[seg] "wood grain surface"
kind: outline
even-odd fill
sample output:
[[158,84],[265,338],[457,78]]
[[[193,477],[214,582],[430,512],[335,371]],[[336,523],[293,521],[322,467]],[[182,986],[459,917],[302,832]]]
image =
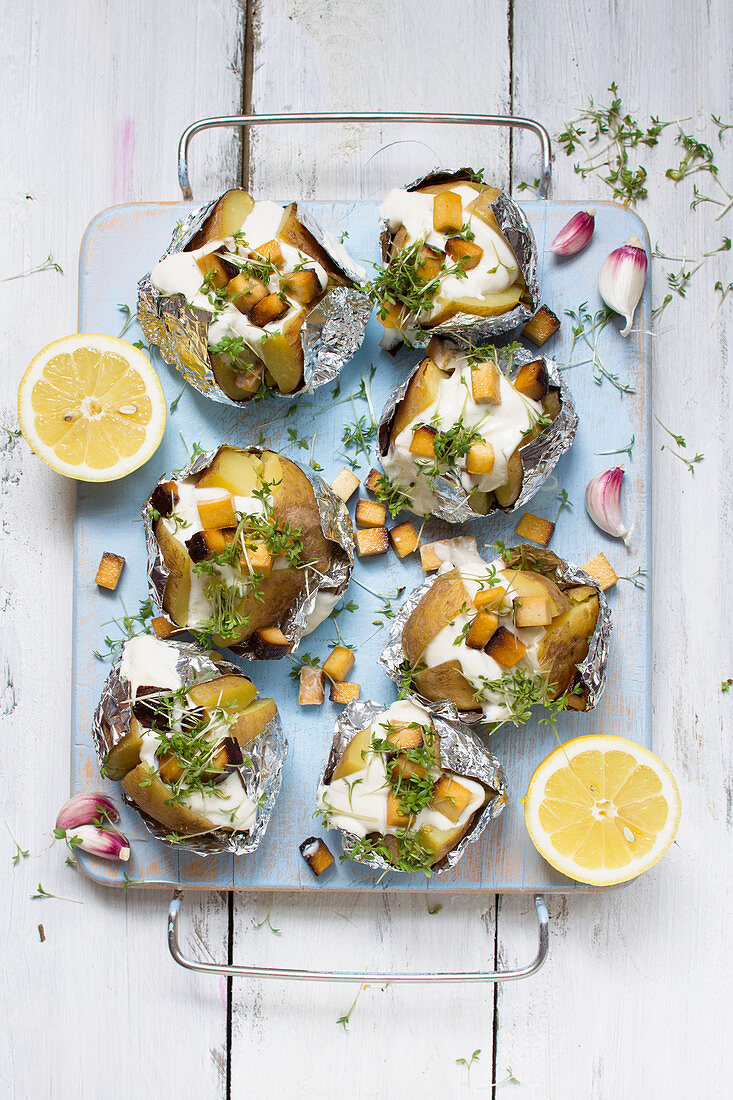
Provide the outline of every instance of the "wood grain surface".
[[[660,426],[653,431],[653,524],[658,536],[649,571],[654,610],[654,744],[679,779],[684,815],[677,842],[661,864],[637,883],[607,894],[551,900],[551,961],[534,979],[495,989],[365,989],[345,1030],[339,1023],[357,993],[344,987],[224,982],[179,972],[164,951],[165,895],[107,893],[66,868],[60,844],[49,849],[55,812],[67,795],[73,487],[46,470],[14,435],[0,441],[0,730],[4,747],[0,767],[0,877],[3,899],[0,1095],[15,1097],[331,1097],[514,1095],[540,1100],[728,1096],[732,1079],[729,909],[733,812],[729,724],[733,695],[721,693],[721,682],[733,674],[730,628],[731,494],[729,351],[731,295],[715,318],[715,280],[731,281],[730,253],[714,255],[664,313],[654,339],[653,407],[660,420],[706,456],[691,476]],[[406,2],[343,0],[182,0],[1,3],[1,86],[8,134],[0,167],[0,205],[8,232],[0,278],[42,262],[50,251],[63,268],[0,284],[0,423],[14,430],[16,384],[34,352],[76,326],[76,254],[85,225],[98,210],[123,200],[176,200],[175,147],[180,130],[195,117],[229,111],[363,108],[519,112],[536,116],[555,134],[589,94],[603,102],[614,79],[634,113],[681,119],[714,148],[722,180],[733,191],[733,134],[719,143],[708,113],[732,120],[731,7],[720,0],[695,5],[617,0]],[[427,898],[236,899],[208,895],[186,900],[185,947],[205,958],[287,963],[421,967],[524,962],[535,951],[532,899],[447,899],[436,914]],[[531,140],[462,132],[351,129],[306,135],[293,126],[270,138],[254,136],[244,154],[253,187],[324,198],[374,196],[436,162],[485,164],[492,179],[514,185],[537,174]],[[690,211],[692,181],[674,187],[663,172],[681,156],[670,128],[659,151],[644,151],[650,197],[637,208],[664,252],[698,258],[729,233],[733,212],[716,225],[711,206]],[[192,156],[194,192],[204,199],[238,178],[241,149],[235,134],[197,137]],[[562,198],[608,199],[608,189],[595,178],[582,181],[556,146],[553,193]],[[661,302],[671,262],[654,261],[654,302]],[[32,898],[40,881],[47,891],[82,902]],[[7,828],[30,855],[11,863],[16,849]],[[470,1073],[456,1061],[479,1051]]]

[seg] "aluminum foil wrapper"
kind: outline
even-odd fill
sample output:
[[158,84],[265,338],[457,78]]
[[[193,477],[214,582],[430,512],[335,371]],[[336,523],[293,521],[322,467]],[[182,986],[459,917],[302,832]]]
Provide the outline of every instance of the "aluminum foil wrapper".
[[[441,765],[458,775],[462,775],[480,781],[490,791],[489,798],[480,813],[476,815],[467,833],[450,852],[431,868],[431,874],[437,874],[456,865],[469,845],[476,842],[490,822],[502,812],[508,800],[508,789],[502,765],[472,731],[460,720],[455,705],[447,703],[429,704],[429,717],[440,738]],[[332,744],[319,780],[319,786],[329,782],[343,751],[354,736],[371,724],[386,710],[385,705],[369,701],[350,703],[337,718]],[[354,860],[378,870],[389,870],[399,874],[413,874],[398,869],[382,857],[377,855],[370,859]],[[350,855],[357,837],[342,830],[342,845],[344,854]]]
[[[561,589],[579,585],[589,585],[596,589],[599,601],[599,614],[586,657],[578,666],[574,684],[581,684],[587,693],[586,711],[593,709],[599,701],[605,688],[607,659],[612,628],[611,611],[604,593],[593,579],[579,567],[563,560],[549,550],[524,544],[508,549],[507,566],[512,566],[517,561],[526,563],[558,584]],[[426,579],[408,595],[393,620],[387,644],[377,662],[393,682],[401,683],[400,667],[405,658],[402,646],[402,632],[410,616],[441,572]],[[461,720],[472,725],[484,722],[483,711],[458,711]],[[416,693],[409,696],[425,706],[433,708],[435,704]]]
[[[325,537],[336,544],[337,548],[329,571],[317,577],[315,586],[303,592],[290,609],[280,628],[292,643],[294,653],[306,631],[308,617],[314,609],[318,593],[333,594],[336,599],[348,586],[354,562],[353,530],[348,512],[327,483],[311,469],[293,462],[307,477],[313,489],[319,512],[322,531]],[[163,598],[169,574],[162,552],[155,536],[153,521],[146,501],[142,509],[148,558],[148,586],[151,599],[160,609],[160,615],[176,626],[163,609]],[[203,471],[209,466],[218,452],[218,449],[199,454],[190,464],[170,475],[164,475],[158,483],[174,479],[180,480]],[[227,646],[232,652],[251,660],[257,659],[249,642]],[[246,448],[253,453],[261,453],[261,447]]]
[[[409,341],[414,345],[424,347],[433,335],[449,337],[461,342],[475,345],[526,323],[536,311],[540,303],[540,295],[537,277],[537,248],[533,232],[525,215],[517,204],[502,192],[491,206],[500,230],[512,249],[526,283],[523,301],[506,313],[492,317],[482,317],[460,313],[444,323],[431,328],[428,332],[410,330]],[[476,171],[468,167],[450,169],[435,167],[429,173],[407,185],[404,190],[415,191],[422,187],[452,181],[475,181]],[[380,238],[383,262],[387,264],[392,235],[386,223]]]
[[[281,771],[288,752],[288,744],[278,714],[260,735],[246,747],[243,765],[237,768],[248,794],[255,800],[264,788],[265,796],[257,808],[255,823],[251,831],[236,833],[221,828],[206,834],[183,838],[174,844],[167,837],[170,831],[145,812],[121,789],[123,800],[139,814],[149,832],[159,841],[204,856],[228,852],[239,856],[256,851],[265,834],[281,787]],[[99,703],[92,720],[92,738],[101,766],[107,753],[129,731],[131,712],[129,683],[120,673],[121,654],[116,660],[105,683]],[[242,671],[215,651],[206,651],[193,644],[167,640],[165,644],[177,650],[176,670],[187,687],[223,675],[242,675]]]
[[[496,347],[500,367],[513,379],[523,364],[542,360],[546,366],[551,386],[559,389],[560,411],[552,423],[537,437],[520,448],[520,456],[524,472],[521,492],[516,502],[507,509],[495,504],[485,514],[472,510],[467,492],[461,483],[458,471],[450,470],[435,480],[435,503],[430,516],[454,523],[483,518],[501,512],[510,514],[525,506],[543,486],[562,455],[570,448],[574,440],[579,420],[572,396],[554,360],[522,348],[510,353],[505,348]],[[389,396],[382,411],[378,433],[378,452],[380,460],[387,454],[392,426],[398,405],[404,397],[418,365],[402,385]]]
[[[318,387],[334,381],[342,367],[351,359],[362,342],[372,307],[368,297],[358,288],[365,278],[365,272],[310,219],[300,212],[297,218],[313,235],[335,265],[356,286],[332,288],[308,314],[301,329],[304,358],[304,384],[296,391],[276,396],[293,397],[303,393],[312,393]],[[164,360],[176,368],[186,381],[204,395],[216,401],[240,408],[248,401],[234,401],[221,390],[215,380],[208,353],[208,330],[212,313],[190,306],[183,295],[164,295],[152,284],[149,271],[138,283],[138,319],[146,339],[158,348]],[[171,242],[161,259],[184,250],[203,226],[219,199],[215,199],[190,213],[174,231]]]

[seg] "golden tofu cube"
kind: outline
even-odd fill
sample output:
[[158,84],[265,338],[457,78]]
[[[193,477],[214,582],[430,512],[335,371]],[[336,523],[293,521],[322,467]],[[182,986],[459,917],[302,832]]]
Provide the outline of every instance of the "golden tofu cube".
[[363,483],[368,492],[374,494],[376,493],[383,475],[382,473],[372,468],[369,472]]
[[402,325],[403,306],[399,303],[388,303],[384,302],[379,305],[377,315],[381,324],[387,329],[400,329]]
[[359,557],[375,556],[386,553],[389,548],[389,539],[386,527],[360,529],[355,532],[355,542],[356,552]]
[[309,837],[299,845],[300,852],[304,859],[316,876],[320,876],[326,869],[334,863],[334,858],[328,847],[321,838]]
[[333,682],[343,682],[353,666],[355,662],[355,656],[354,651],[344,646],[338,645],[333,648],[323,666],[323,671],[328,678]]
[[410,816],[402,811],[399,804],[399,799],[392,790],[389,790],[387,797],[387,805],[386,822],[387,826],[404,828],[409,826]]
[[356,683],[344,682],[331,682],[329,695],[330,701],[342,705],[346,705],[359,699],[360,689],[360,685]]
[[227,286],[227,292],[237,310],[244,315],[248,314],[254,306],[269,294],[268,288],[257,279],[241,273],[230,280]]
[[298,701],[300,705],[319,705],[323,703],[325,695],[324,690],[324,671],[320,668],[302,665],[299,672],[299,694]]
[[171,784],[175,783],[183,773],[183,769],[177,757],[170,753],[166,753],[158,759],[158,770],[160,778],[164,783]]
[[402,558],[414,552],[418,544],[418,535],[411,521],[407,521],[390,529],[389,535],[393,548],[399,557]]
[[500,380],[500,372],[497,364],[491,361],[471,365],[471,383],[473,399],[478,404],[500,405],[501,401]]
[[508,669],[514,667],[526,652],[526,647],[517,637],[501,625],[485,647],[485,652],[504,668]]
[[516,390],[532,400],[539,401],[547,395],[549,384],[549,377],[545,363],[541,360],[537,360],[530,363],[523,364],[519,369],[512,383]]
[[392,722],[388,724],[385,736],[396,749],[407,749],[420,747],[423,743],[424,728],[416,724],[396,722]]
[[316,271],[311,268],[289,273],[283,276],[282,283],[285,294],[290,298],[302,305],[309,305],[321,292],[321,285]]
[[283,301],[279,294],[271,293],[256,304],[250,311],[250,319],[253,325],[263,328],[268,324],[278,321],[287,313],[290,307],[287,301]]
[[439,569],[444,560],[439,557],[431,545],[420,545],[420,552],[421,564],[423,572],[430,572]]
[[361,498],[357,502],[355,512],[355,521],[358,528],[369,528],[384,527],[386,518],[386,504]]
[[476,594],[473,599],[474,606],[480,609],[485,609],[495,607],[501,604],[507,593],[507,588],[500,586],[495,586],[479,590]]
[[452,775],[444,775],[436,782],[431,807],[455,823],[469,804],[472,796],[471,792],[463,786]]
[[561,323],[557,316],[546,305],[542,305],[535,315],[527,322],[522,330],[521,335],[537,346],[541,346],[553,335],[558,331]]
[[261,540],[249,540],[246,536],[244,542],[246,554],[245,562],[248,566],[250,574],[260,573],[267,577],[271,576],[273,564],[273,559],[269,552],[265,543]]
[[179,629],[172,623],[163,616],[156,616],[151,621],[151,625],[153,629],[155,636],[161,639],[166,639],[177,633]]
[[449,239],[446,244],[446,253],[454,263],[460,263],[465,271],[469,271],[477,267],[483,255],[483,249],[473,241],[468,240],[459,237]]
[[429,246],[424,245],[421,250],[417,262],[417,278],[426,283],[435,279],[440,275],[445,259],[445,254]]
[[395,783],[399,780],[408,780],[411,778],[425,779],[427,775],[426,768],[420,764],[409,759],[405,753],[399,753],[396,758],[392,759],[388,765],[388,770],[391,780]]
[[196,263],[209,284],[217,289],[222,290],[227,287],[229,278],[225,269],[220,259],[212,253],[196,258]]
[[198,503],[197,508],[202,526],[206,529],[236,528],[238,521],[230,494],[223,498],[209,501],[202,501]]
[[185,542],[191,561],[198,562],[209,559],[212,554],[223,554],[233,542],[234,530],[230,528],[224,529],[206,529],[196,533]]
[[493,470],[495,458],[493,446],[488,442],[481,442],[472,444],[469,450],[466,461],[466,469],[468,473],[479,475],[489,475]]
[[444,234],[459,231],[463,224],[463,208],[461,196],[455,192],[448,190],[435,195],[433,205],[433,227],[436,232]]
[[290,652],[292,644],[279,627],[274,626],[256,629],[251,641],[253,652],[256,659],[280,659]]
[[552,607],[548,597],[538,596],[525,596],[514,601],[514,619],[516,626],[522,628],[549,625],[552,619]]
[[546,519],[527,512],[521,518],[515,530],[515,534],[521,538],[530,540],[544,547],[548,545],[555,528],[555,524]]
[[284,263],[284,259],[280,245],[276,239],[272,239],[257,247],[251,254],[252,258],[265,260],[280,269]]
[[335,494],[345,503],[348,501],[359,486],[359,478],[348,468],[344,467],[334,479],[330,485]]
[[122,570],[125,564],[125,558],[110,552],[104,552],[100,561],[97,572],[95,577],[95,581],[98,586],[114,591],[116,588],[120,578]]
[[409,452],[417,456],[429,458],[434,456],[434,440],[438,433],[436,428],[428,425],[418,425],[413,432],[413,437],[409,447]]
[[499,619],[496,613],[485,610],[479,610],[472,622],[469,630],[465,638],[465,643],[469,648],[478,649],[483,649],[499,627]]
[[613,568],[608,561],[603,553],[599,553],[582,567],[583,571],[596,581],[603,592],[617,583],[618,577]]

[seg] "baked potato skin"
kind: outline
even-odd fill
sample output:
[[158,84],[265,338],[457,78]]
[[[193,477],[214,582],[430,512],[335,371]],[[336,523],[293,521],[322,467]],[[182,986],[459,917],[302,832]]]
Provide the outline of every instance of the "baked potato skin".
[[571,605],[565,613],[554,619],[538,648],[538,660],[542,669],[548,675],[548,681],[554,690],[554,698],[558,697],[568,689],[577,671],[577,667],[587,656],[589,645],[588,639],[592,636],[598,620],[599,610],[599,599],[595,593],[580,603]]
[[419,694],[434,702],[450,700],[462,711],[481,711],[481,704],[474,699],[474,690],[462,674],[460,661],[454,660],[417,671],[412,679]]
[[446,624],[458,615],[462,607],[472,607],[472,601],[458,571],[454,569],[437,577],[435,581],[422,598],[406,622],[402,634],[402,644],[405,655],[411,666],[418,665],[428,644],[443,628]]
[[216,827],[211,822],[182,805],[170,803],[171,789],[162,782],[156,772],[152,771],[146,763],[141,763],[125,775],[121,782],[124,790],[137,806],[156,821],[176,834],[187,836],[209,832]]

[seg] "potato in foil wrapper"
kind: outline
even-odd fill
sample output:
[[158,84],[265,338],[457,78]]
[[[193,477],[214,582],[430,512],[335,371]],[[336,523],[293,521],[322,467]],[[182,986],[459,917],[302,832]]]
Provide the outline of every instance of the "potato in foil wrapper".
[[[359,286],[366,277],[365,271],[312,220],[299,212],[298,219],[313,235],[337,268],[353,285],[333,287],[309,311],[300,331],[304,355],[304,380],[302,386],[286,395],[274,389],[274,395],[291,398],[303,393],[313,393],[316,388],[334,381],[342,368],[353,356],[361,344],[372,307],[368,298]],[[178,370],[185,380],[206,397],[234,407],[246,406],[248,400],[236,401],[223,392],[215,379],[209,355],[208,332],[212,316],[210,311],[190,306],[183,295],[163,295],[151,282],[151,271],[138,284],[138,319],[146,339],[158,348],[163,359]],[[190,213],[174,231],[170,244],[161,258],[184,251],[205,223],[222,195]]]
[[[243,764],[236,769],[250,798],[257,803],[256,821],[251,831],[237,832],[220,829],[201,835],[182,837],[174,842],[168,839],[169,831],[143,810],[120,788],[121,797],[143,820],[148,831],[160,842],[203,856],[227,853],[242,855],[256,851],[267,830],[281,786],[281,771],[288,752],[288,744],[278,713],[264,731],[247,746]],[[121,653],[115,661],[104,686],[100,700],[92,720],[92,738],[101,766],[109,750],[129,732],[131,712],[130,684],[121,674]],[[161,642],[177,651],[176,668],[186,688],[222,675],[243,675],[242,670],[222,657],[218,652],[203,650],[194,644],[174,641]]]
[[[556,582],[561,589],[586,584],[596,589],[599,602],[599,614],[586,657],[578,666],[573,686],[580,685],[586,695],[586,711],[593,710],[601,698],[606,684],[606,669],[612,629],[612,615],[605,593],[600,589],[596,581],[577,566],[560,558],[550,550],[523,544],[506,549],[504,560],[509,567],[518,562],[525,564]],[[406,659],[402,644],[402,633],[408,619],[439,576],[448,570],[442,569],[418,585],[406,598],[392,622],[388,641],[378,661],[379,665],[394,682],[401,686],[403,679],[403,665]],[[472,725],[485,722],[483,711],[458,710],[461,721]],[[406,696],[432,709],[436,704],[413,691]],[[450,540],[445,540],[446,550],[450,551]],[[448,556],[446,562],[452,565]]]
[[[526,506],[542,487],[563,454],[572,446],[578,426],[579,419],[572,396],[555,361],[525,348],[509,349],[496,346],[499,367],[513,380],[522,365],[540,360],[546,366],[550,387],[559,390],[560,411],[553,421],[534,439],[518,448],[523,470],[521,493],[514,504],[505,508],[494,502],[485,514],[473,511],[468,493],[461,482],[458,469],[449,471],[435,479],[434,491],[435,503],[430,512],[431,516],[452,523],[460,523],[500,513],[510,514]],[[420,364],[418,363],[406,381],[389,396],[382,411],[378,431],[378,454],[381,461],[388,452],[392,426],[398,406],[405,396],[410,383]]]
[[[540,304],[540,294],[537,276],[537,247],[533,232],[525,215],[519,206],[502,191],[490,205],[499,229],[512,249],[525,282],[526,288],[519,303],[508,312],[488,317],[460,313],[426,331],[418,327],[412,328],[407,321],[404,332],[405,343],[424,348],[432,336],[444,336],[465,344],[478,345],[501,333],[508,332],[524,324],[533,316]],[[405,186],[405,191],[416,191],[423,187],[446,182],[475,182],[479,174],[471,167],[451,168],[434,167],[430,172]],[[389,252],[393,235],[386,223],[380,238],[383,264],[389,263]],[[400,342],[399,333],[396,345]]]
[[[469,845],[476,842],[492,820],[502,812],[508,800],[508,789],[502,765],[482,742],[460,719],[456,709],[451,703],[427,704],[421,702],[440,739],[441,765],[456,774],[477,780],[488,790],[488,798],[482,809],[476,813],[468,831],[451,851],[429,869],[431,874],[438,874],[456,865]],[[357,733],[374,723],[386,709],[386,705],[367,700],[349,704],[337,718],[333,739],[326,762],[319,779],[319,786],[328,783],[347,745]],[[370,860],[351,855],[358,837],[341,830],[343,854],[373,869],[403,874],[414,874],[414,872],[400,870],[376,853]]]
[[[303,636],[316,628],[318,621],[309,626],[308,620],[315,608],[318,596],[333,601],[333,606],[349,584],[354,562],[353,530],[349,514],[342,501],[322,478],[311,469],[290,459],[307,477],[313,489],[319,511],[322,533],[337,546],[330,570],[317,577],[317,583],[303,592],[291,607],[281,628],[292,644],[291,653],[296,651]],[[170,574],[156,537],[148,499],[140,510],[143,517],[148,558],[147,571],[150,597],[160,610],[160,615],[181,631],[187,628],[176,625],[163,609],[163,599],[168,578]],[[161,478],[158,484],[174,479],[179,480],[202,472],[210,466],[220,448],[200,453],[185,467]],[[259,659],[253,651],[251,643],[246,642],[226,647],[236,654],[251,660]],[[263,448],[239,448],[259,454]]]

